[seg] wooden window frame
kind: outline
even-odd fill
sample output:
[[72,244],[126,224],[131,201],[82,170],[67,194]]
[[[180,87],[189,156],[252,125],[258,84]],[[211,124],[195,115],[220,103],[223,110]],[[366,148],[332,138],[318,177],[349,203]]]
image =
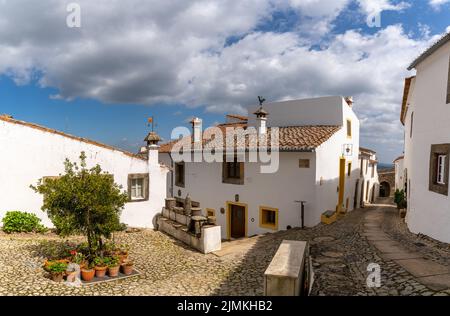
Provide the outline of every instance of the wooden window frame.
[[[235,156],[234,161],[235,162],[227,162],[225,158],[222,164],[222,183],[238,185],[244,185],[245,175],[245,163],[243,162],[239,162]],[[239,177],[229,177],[229,168],[230,164],[239,164]]]
[[309,169],[310,167],[310,159],[299,159],[299,168],[302,169]]
[[[279,219],[279,209],[271,207],[264,206],[260,206],[259,211],[260,222],[260,226],[261,228],[270,229],[276,231],[278,231]],[[274,212],[275,214],[275,222],[274,224],[266,223],[264,221],[264,213],[265,211]]]
[[[429,190],[436,193],[443,195],[448,196],[449,190],[449,170],[450,144],[436,144],[431,146],[430,156],[429,171]],[[438,183],[438,161],[440,156],[446,156],[444,164],[444,183]]]
[[[185,188],[186,174],[186,167],[185,162],[176,162],[175,165],[175,185],[178,187]],[[180,179],[179,169],[177,168],[182,167],[183,171],[182,178],[182,182]]]
[[[144,173],[140,174],[129,174],[128,177],[128,189],[127,193],[128,193],[129,202],[139,202],[148,201],[149,199],[149,174],[147,173]],[[132,198],[131,194],[132,188],[132,181],[138,179],[143,179],[143,198]]]
[[352,121],[351,119],[347,119],[346,121],[347,127],[346,125],[347,131],[347,138],[350,138],[348,139],[352,138]]

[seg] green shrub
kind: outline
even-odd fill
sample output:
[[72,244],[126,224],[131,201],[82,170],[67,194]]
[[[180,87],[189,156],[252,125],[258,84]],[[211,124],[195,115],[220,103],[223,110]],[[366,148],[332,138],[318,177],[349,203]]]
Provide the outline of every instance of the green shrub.
[[3,223],[3,231],[7,233],[33,232],[42,233],[46,231],[46,228],[41,224],[41,220],[34,214],[24,212],[16,211],[11,211],[6,213],[6,214],[2,221]]

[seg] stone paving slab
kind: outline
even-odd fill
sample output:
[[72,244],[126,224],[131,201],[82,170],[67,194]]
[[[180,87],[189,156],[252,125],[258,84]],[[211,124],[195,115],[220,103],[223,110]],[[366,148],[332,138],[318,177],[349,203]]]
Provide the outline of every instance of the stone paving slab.
[[444,275],[439,275],[423,277],[416,279],[420,282],[433,290],[438,291],[447,290],[445,289],[450,289],[450,274],[442,274]]
[[384,236],[380,235],[381,236],[373,235],[367,235],[369,236],[365,236],[368,241],[391,241],[391,240],[388,236]]
[[373,241],[372,244],[382,253],[401,253],[406,251],[401,247],[401,246],[399,243],[392,241]]
[[413,259],[422,258],[422,255],[418,253],[410,252],[403,252],[399,253],[384,253],[380,254],[381,258],[385,259],[386,260],[394,260]]
[[439,275],[446,274],[450,273],[449,268],[435,262],[421,258],[415,259],[395,260],[396,264],[397,263],[414,276],[417,277],[434,276]]

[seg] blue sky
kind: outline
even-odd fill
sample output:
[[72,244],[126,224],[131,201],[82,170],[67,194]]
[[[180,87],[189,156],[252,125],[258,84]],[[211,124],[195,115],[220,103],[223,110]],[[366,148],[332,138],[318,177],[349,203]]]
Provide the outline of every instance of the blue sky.
[[[173,127],[187,124],[189,117],[200,116],[206,126],[223,121],[225,113],[244,113],[245,107],[256,103],[256,95],[263,95],[270,101],[326,95],[355,95],[355,110],[363,123],[361,145],[377,150],[382,162],[389,162],[402,153],[402,129],[398,119],[404,77],[410,74],[405,69],[413,58],[445,32],[450,22],[450,5],[447,1],[329,0],[304,1],[252,0],[236,2],[228,1],[174,1],[170,4],[153,0],[136,12],[130,2],[118,3],[79,1],[82,9],[82,28],[69,30],[64,24],[66,14],[64,1],[48,0],[40,2],[22,0],[14,1],[8,0],[0,3],[0,20],[3,24],[0,33],[0,113],[7,113],[21,120],[29,121],[132,151],[137,151],[148,131],[147,118],[154,115],[157,125],[156,130],[167,141]],[[381,14],[381,27],[369,28],[366,23],[367,16],[373,12]]]

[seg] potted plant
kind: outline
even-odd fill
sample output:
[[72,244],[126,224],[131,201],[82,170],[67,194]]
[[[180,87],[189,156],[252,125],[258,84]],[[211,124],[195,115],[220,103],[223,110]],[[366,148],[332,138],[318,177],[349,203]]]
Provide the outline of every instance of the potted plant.
[[82,268],[88,265],[88,263],[83,253],[77,252],[76,251],[73,255],[72,260],[73,263],[77,264]]
[[47,267],[47,268],[51,275],[52,280],[55,282],[62,282],[65,273],[67,269],[67,263],[65,263],[58,261],[51,261],[53,262],[48,262]]
[[81,267],[81,276],[82,280],[87,282],[92,281],[92,280],[95,276],[95,270],[93,267],[93,263],[85,265],[82,269]]
[[129,249],[128,245],[121,245],[119,249],[118,248],[118,253],[120,261],[120,263],[122,263],[126,261],[128,259]]
[[97,278],[104,278],[106,274],[108,267],[103,257],[96,257],[94,260],[95,270],[95,274]]
[[117,256],[107,257],[108,275],[111,277],[116,277],[119,275],[120,267],[120,258]]
[[125,260],[125,261],[121,263],[121,269],[123,274],[127,275],[131,275],[133,271],[133,267],[134,263],[133,262],[129,260]]

